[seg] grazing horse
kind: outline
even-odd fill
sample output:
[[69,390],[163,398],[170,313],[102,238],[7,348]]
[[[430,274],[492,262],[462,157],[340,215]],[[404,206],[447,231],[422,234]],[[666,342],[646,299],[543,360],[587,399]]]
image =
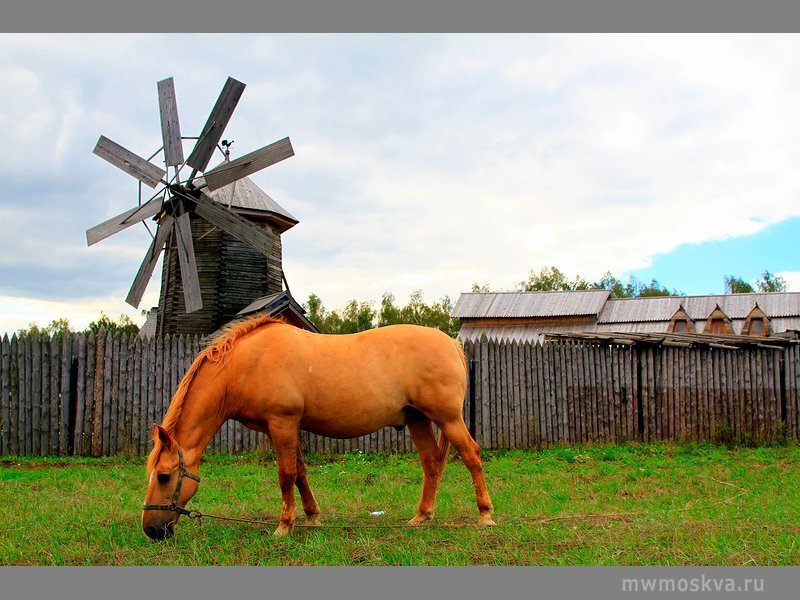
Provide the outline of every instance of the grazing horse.
[[[436,329],[409,325],[388,326],[350,335],[325,335],[312,333],[262,315],[234,325],[196,358],[176,391],[162,424],[153,426],[154,446],[147,461],[148,485],[142,520],[143,531],[155,541],[173,535],[173,525],[199,487],[198,465],[209,442],[228,419],[235,419],[250,428],[268,435],[277,457],[283,511],[275,535],[288,536],[295,522],[294,485],[298,488],[307,522],[315,525],[321,512],[309,485],[299,443],[299,429],[334,438],[351,438],[366,435],[386,426],[407,427],[420,456],[424,477],[421,500],[410,524],[421,524],[433,518],[435,494],[452,443],[474,479],[480,525],[493,525],[492,505],[485,483],[479,449],[461,417],[468,369],[461,344]],[[440,428],[439,441],[434,437],[432,422]]]

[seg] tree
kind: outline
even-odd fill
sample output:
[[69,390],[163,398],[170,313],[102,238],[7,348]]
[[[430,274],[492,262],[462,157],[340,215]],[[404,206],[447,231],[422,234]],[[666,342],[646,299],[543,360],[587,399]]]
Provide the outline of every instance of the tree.
[[27,328],[19,329],[17,332],[19,336],[29,336],[34,335],[49,336],[57,335],[59,337],[73,332],[67,318],[62,318],[55,319],[44,327],[40,327],[35,322],[31,322]]
[[756,286],[759,292],[763,293],[780,292],[787,292],[788,286],[784,278],[772,274],[767,270],[765,270],[760,279],[756,282]]
[[87,334],[89,332],[97,334],[101,329],[108,333],[121,333],[133,335],[138,334],[140,327],[133,322],[129,316],[121,314],[115,321],[101,311],[101,316],[96,320],[90,323],[86,330]]
[[671,291],[664,287],[655,279],[651,279],[650,283],[646,284],[640,281],[634,276],[629,277],[628,282],[624,283],[611,274],[611,272],[607,272],[601,280],[591,285],[595,289],[605,289],[611,291],[611,298],[626,298],[683,295],[680,291],[674,289]]
[[746,282],[743,278],[731,275],[725,277],[725,294],[731,294],[752,293],[757,292],[762,293],[785,292],[788,290],[788,285],[784,278],[773,274],[766,269],[755,283],[755,287],[750,283]]
[[634,286],[636,289],[636,297],[673,296],[684,295],[679,291],[674,289],[671,291],[661,285],[656,279],[652,279],[649,284],[642,284],[632,277],[631,280],[635,282]]
[[376,327],[398,324],[414,324],[437,328],[455,338],[460,326],[459,322],[451,317],[453,305],[449,297],[445,296],[437,302],[430,304],[425,303],[421,290],[411,294],[408,304],[398,307],[394,295],[388,292],[384,293],[378,311],[368,302],[360,302],[354,299],[349,301],[343,309],[327,311],[324,307],[320,298],[315,294],[311,294],[304,306],[308,317],[322,333],[333,334],[353,333]]
[[724,294],[732,294],[753,293],[755,291],[752,285],[741,278],[732,275],[724,277],[725,287]]
[[371,303],[365,302],[359,302],[352,298],[346,305],[342,313],[339,328],[335,333],[355,333],[367,330],[374,327],[373,323],[376,313]]
[[313,293],[309,295],[307,302],[303,305],[309,320],[320,330],[320,324],[325,320],[325,309],[320,298],[315,294]]
[[599,281],[594,283],[592,287],[595,289],[601,289],[610,290],[612,298],[628,298],[636,296],[636,290],[632,282],[630,281],[626,284],[617,278],[608,270],[603,277]]
[[451,317],[453,305],[449,297],[445,296],[440,300],[429,305],[424,302],[422,290],[417,290],[411,294],[408,304],[400,309],[398,322],[421,325],[439,329],[452,337],[457,335],[460,323]]
[[474,282],[471,287],[471,292],[476,293],[487,293],[491,292],[489,283],[479,284]]
[[559,291],[582,290],[592,289],[590,283],[578,275],[571,282],[564,273],[554,266],[543,268],[537,273],[532,270],[529,273],[528,280],[518,283],[518,291]]

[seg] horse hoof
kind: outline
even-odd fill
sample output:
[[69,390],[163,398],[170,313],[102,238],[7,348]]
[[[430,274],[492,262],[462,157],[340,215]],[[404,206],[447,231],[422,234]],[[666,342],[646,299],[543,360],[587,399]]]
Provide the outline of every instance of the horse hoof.
[[305,524],[306,526],[315,527],[319,527],[322,525],[318,517],[317,516],[313,516],[311,517],[306,517]]
[[273,537],[289,537],[292,528],[286,525],[282,524],[273,532]]
[[410,525],[415,526],[419,526],[423,524],[432,520],[433,518],[433,514],[418,514],[407,523]]
[[487,527],[496,526],[496,522],[492,519],[491,515],[487,513],[488,514],[480,514],[478,522],[479,526],[483,527]]

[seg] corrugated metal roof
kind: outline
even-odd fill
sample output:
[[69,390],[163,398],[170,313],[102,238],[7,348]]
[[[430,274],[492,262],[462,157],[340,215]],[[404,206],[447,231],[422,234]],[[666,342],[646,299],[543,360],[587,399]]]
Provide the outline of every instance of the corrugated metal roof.
[[598,315],[609,296],[608,290],[589,291],[529,292],[471,293],[462,293],[459,298],[453,311],[453,316],[457,318],[514,318],[560,316],[579,316]]
[[678,297],[649,297],[645,298],[623,299],[612,299],[608,300],[598,318],[598,323],[618,323],[660,321],[669,321],[680,306],[682,298]]
[[756,304],[771,318],[785,316],[800,316],[800,293],[774,293],[772,294],[730,294],[678,297],[656,297],[625,299],[611,299],[607,302],[598,319],[598,323],[617,323],[663,321],[669,321],[681,305],[693,320],[706,320],[717,305],[732,319],[745,319]]
[[789,293],[757,294],[734,294],[686,297],[683,301],[684,308],[692,319],[706,319],[718,303],[729,318],[746,318],[756,304],[771,318],[778,317],[800,316],[800,293],[796,292]]

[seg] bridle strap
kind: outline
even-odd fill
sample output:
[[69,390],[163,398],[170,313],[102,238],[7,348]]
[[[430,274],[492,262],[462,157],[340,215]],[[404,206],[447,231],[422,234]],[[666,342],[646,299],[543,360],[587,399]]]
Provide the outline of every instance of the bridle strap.
[[179,475],[177,484],[169,505],[143,504],[143,510],[159,510],[172,511],[182,515],[191,516],[193,512],[181,507],[177,504],[182,486],[182,482],[184,477],[191,479],[199,483],[200,477],[191,473],[186,470],[183,454],[180,448],[177,448],[179,459]]

